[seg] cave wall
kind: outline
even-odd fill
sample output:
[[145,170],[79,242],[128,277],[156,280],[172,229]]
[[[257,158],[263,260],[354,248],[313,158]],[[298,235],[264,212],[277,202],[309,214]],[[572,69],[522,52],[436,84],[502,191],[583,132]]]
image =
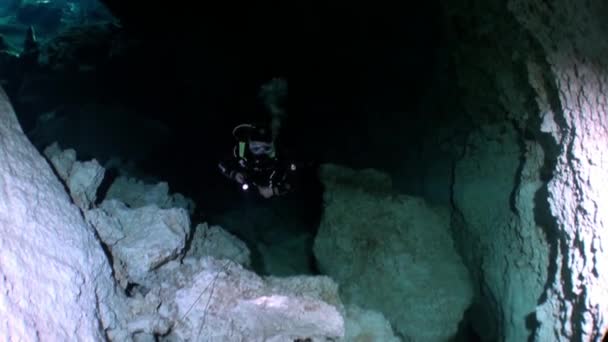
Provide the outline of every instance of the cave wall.
[[608,130],[606,123],[606,62],[600,57],[606,54],[606,25],[600,20],[607,8],[598,1],[582,3],[530,1],[468,1],[444,4],[445,11],[463,109],[459,116],[470,119],[471,127],[464,146],[455,149],[461,156],[454,168],[452,195],[454,209],[453,230],[457,245],[477,284],[477,299],[469,317],[475,330],[485,340],[600,341],[606,330],[607,282],[601,262],[606,259],[601,235],[606,221],[606,153]]
[[608,252],[605,247],[608,216],[608,162],[606,158],[608,147],[608,100],[606,88],[608,84],[608,62],[605,58],[608,52],[606,16],[608,12],[608,5],[602,1],[570,2],[561,0],[548,3],[541,1],[518,1],[509,2],[509,8],[518,20],[540,44],[546,57],[546,68],[532,60],[528,60],[530,83],[534,85],[542,121],[541,130],[550,135],[557,147],[553,177],[547,185],[550,211],[556,221],[556,239],[552,241],[551,275],[537,314],[538,326],[535,332],[537,339],[567,340],[572,341],[602,339],[608,327],[608,277],[606,279]]
[[477,297],[468,315],[473,327],[483,340],[524,341],[529,336],[528,317],[535,309],[537,299],[541,296],[546,279],[549,251],[545,236],[545,229],[536,222],[533,210],[536,192],[542,185],[540,178],[544,160],[543,151],[535,140],[533,121],[525,119],[535,112],[532,89],[526,85],[525,64],[515,53],[529,49],[525,34],[513,18],[503,18],[507,7],[491,2],[470,3],[457,8],[453,3],[446,10],[450,35],[452,56],[457,72],[457,85],[461,92],[462,111],[453,113],[469,123],[469,131],[455,149],[455,154],[460,155],[454,165],[452,183],[453,231],[456,244],[476,283]]
[[98,341],[106,339],[105,330],[115,328],[126,312],[122,296],[117,292],[108,260],[91,227],[86,224],[81,214],[66,193],[63,184],[59,181],[49,165],[27,139],[18,123],[16,116],[4,90],[0,89],[0,290],[0,341],[81,340]]

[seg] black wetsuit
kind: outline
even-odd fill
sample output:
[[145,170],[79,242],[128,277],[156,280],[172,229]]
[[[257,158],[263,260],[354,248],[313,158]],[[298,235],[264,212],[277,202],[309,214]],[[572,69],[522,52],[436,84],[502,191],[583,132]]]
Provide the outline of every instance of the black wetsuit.
[[[276,153],[272,153],[272,156],[266,155],[255,155],[249,151],[249,147],[246,142],[247,136],[240,136],[234,134],[239,141],[234,148],[233,157],[219,163],[220,171],[227,177],[236,181],[236,176],[240,173],[244,178],[244,184],[273,188],[273,195],[281,195],[287,193],[291,188],[291,184],[289,183],[290,173],[296,170],[292,163],[287,163],[278,158]],[[240,148],[239,144],[246,144]]]
[[287,193],[291,188],[289,181],[289,174],[292,170],[290,164],[286,165],[277,158],[272,158],[265,156],[261,158],[242,158],[238,157],[222,161],[219,165],[220,171],[227,177],[236,181],[236,176],[239,172],[244,178],[244,183],[251,185],[265,187],[271,187],[274,191],[274,195],[279,195]]

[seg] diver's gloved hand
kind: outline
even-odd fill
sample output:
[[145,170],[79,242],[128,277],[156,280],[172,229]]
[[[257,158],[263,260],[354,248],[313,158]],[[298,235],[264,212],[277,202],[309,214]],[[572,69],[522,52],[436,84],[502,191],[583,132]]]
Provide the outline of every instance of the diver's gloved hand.
[[245,177],[242,173],[238,172],[236,172],[236,174],[234,176],[235,181],[239,183],[240,184],[244,184],[246,182]]
[[275,194],[273,189],[269,187],[264,187],[258,186],[258,190],[261,196],[267,199],[271,197]]

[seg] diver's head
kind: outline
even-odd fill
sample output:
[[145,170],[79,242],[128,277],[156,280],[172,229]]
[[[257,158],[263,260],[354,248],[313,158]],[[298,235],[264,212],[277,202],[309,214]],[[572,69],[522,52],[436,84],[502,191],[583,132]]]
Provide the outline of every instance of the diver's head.
[[274,154],[274,146],[272,138],[272,134],[269,129],[263,128],[256,128],[252,133],[249,139],[248,144],[250,152],[255,156],[270,155]]
[[248,146],[249,144],[249,149],[252,154],[256,156],[268,155],[268,156],[272,155],[274,151],[274,147],[272,142],[258,141],[254,140],[250,140]]

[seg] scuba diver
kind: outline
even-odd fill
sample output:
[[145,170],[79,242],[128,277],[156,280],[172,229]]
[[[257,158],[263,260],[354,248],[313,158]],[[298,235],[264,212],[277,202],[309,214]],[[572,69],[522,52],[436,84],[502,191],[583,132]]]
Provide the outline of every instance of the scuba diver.
[[295,163],[285,161],[282,151],[277,151],[276,144],[282,123],[287,114],[286,110],[287,82],[284,78],[274,78],[262,85],[258,95],[265,108],[263,116],[267,116],[266,125],[242,124],[235,127],[232,133],[237,142],[231,158],[220,163],[219,167],[222,174],[240,184],[242,190],[247,191],[252,187],[256,188],[261,196],[268,198],[288,193],[293,188],[294,174],[297,168]]
[[277,151],[273,137],[272,130],[264,126],[249,124],[240,124],[234,128],[232,133],[237,142],[233,150],[233,157],[219,163],[220,172],[230,179],[237,182],[243,191],[247,191],[251,188],[256,188],[260,195],[266,199],[276,196],[287,194],[293,187],[291,183],[293,173],[298,169],[294,162],[285,162]]

